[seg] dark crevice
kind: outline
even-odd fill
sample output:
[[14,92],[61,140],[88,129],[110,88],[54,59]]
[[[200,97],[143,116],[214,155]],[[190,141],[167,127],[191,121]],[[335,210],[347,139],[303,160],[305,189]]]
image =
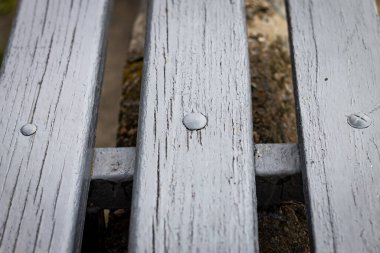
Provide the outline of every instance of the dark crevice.
[[[290,54],[288,29],[286,17],[285,4],[284,0],[246,0],[246,6],[249,50],[251,74],[251,82],[254,125],[254,143],[298,143],[295,104],[293,89],[292,70]],[[256,177],[256,185],[258,209],[258,223],[260,252],[310,252],[306,209],[303,191],[302,178],[300,174],[286,177]]]

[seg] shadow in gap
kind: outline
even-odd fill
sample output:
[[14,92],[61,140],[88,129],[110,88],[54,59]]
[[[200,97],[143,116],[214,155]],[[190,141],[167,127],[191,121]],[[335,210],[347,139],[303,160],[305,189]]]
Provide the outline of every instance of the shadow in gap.
[[[252,95],[254,126],[254,143],[298,143],[297,133],[295,105],[293,91],[292,74],[287,22],[284,0],[246,0],[247,27],[251,75]],[[310,252],[306,208],[304,202],[302,178],[300,174],[286,177],[256,177],[256,186],[258,205],[259,239],[260,252]]]

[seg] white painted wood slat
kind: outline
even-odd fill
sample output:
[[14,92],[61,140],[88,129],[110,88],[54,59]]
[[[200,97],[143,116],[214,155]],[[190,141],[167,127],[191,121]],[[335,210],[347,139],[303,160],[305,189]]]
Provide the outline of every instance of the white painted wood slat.
[[273,176],[281,176],[292,175],[300,173],[299,157],[298,144],[255,144],[255,170],[256,176],[268,177]]
[[[297,144],[255,144],[255,162],[254,169],[256,176],[268,177],[273,176],[280,176],[293,175],[300,172],[299,161],[298,148]],[[94,159],[92,167],[92,180],[104,180],[112,182],[123,182],[132,181],[135,168],[136,149],[133,147],[119,147],[117,148],[96,148],[94,154]]]
[[94,154],[94,159],[92,167],[92,173],[91,180],[106,180],[112,182],[123,182],[132,181],[135,168],[136,149],[133,147],[125,147],[123,148],[96,148]]
[[[22,0],[20,4],[17,19],[1,73],[0,84],[0,252],[71,252],[80,250],[81,237],[93,149],[94,135],[98,97],[102,75],[104,36],[110,5],[108,0],[90,0],[72,1],[50,0]],[[20,128],[27,123],[34,124],[37,128],[36,134],[29,136],[21,135]]]
[[[298,101],[300,132],[300,151],[309,205],[309,211],[313,241],[314,252],[380,252],[380,95],[380,25],[373,0],[304,0],[288,0],[288,10],[295,72],[296,90]],[[371,118],[372,123],[368,128],[358,129],[351,127],[347,122],[348,116],[355,113],[364,113]]]
[[[129,252],[258,252],[255,186],[253,165],[252,120],[248,57],[243,0],[193,0],[173,1],[155,0],[150,2],[147,41],[145,54],[146,58],[140,114],[135,181],[134,185]],[[204,129],[196,131],[187,130],[182,123],[184,116],[192,112],[200,113],[207,117],[207,124]]]

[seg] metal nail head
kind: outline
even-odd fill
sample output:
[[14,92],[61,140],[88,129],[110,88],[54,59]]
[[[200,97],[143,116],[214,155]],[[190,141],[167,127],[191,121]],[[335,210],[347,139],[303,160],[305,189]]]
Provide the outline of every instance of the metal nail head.
[[37,129],[36,125],[32,124],[26,124],[22,126],[20,132],[21,130],[21,133],[25,136],[29,136],[35,134],[35,133]]
[[183,123],[188,130],[198,130],[202,129],[206,126],[207,122],[207,119],[203,114],[199,113],[190,113],[186,115],[185,116],[183,119]]
[[372,123],[372,122],[371,118],[367,115],[361,112],[357,113],[354,113],[348,116],[347,119],[348,124],[352,127],[358,129],[363,129],[369,127]]

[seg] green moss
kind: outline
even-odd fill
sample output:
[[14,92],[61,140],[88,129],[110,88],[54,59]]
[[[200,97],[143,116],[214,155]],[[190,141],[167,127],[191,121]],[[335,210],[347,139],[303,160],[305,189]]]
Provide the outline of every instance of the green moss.
[[[17,6],[17,0],[0,0],[0,16],[6,15],[11,13],[14,12]],[[4,41],[1,41],[5,38],[1,38],[0,43],[0,65],[1,65],[4,55]],[[1,36],[5,36],[4,35],[2,32]],[[6,36],[8,36],[6,32],[5,35]]]
[[17,0],[0,0],[0,15],[7,14],[15,10],[15,9],[17,5]]
[[2,48],[0,48],[0,66],[1,66],[4,54],[4,49]]

